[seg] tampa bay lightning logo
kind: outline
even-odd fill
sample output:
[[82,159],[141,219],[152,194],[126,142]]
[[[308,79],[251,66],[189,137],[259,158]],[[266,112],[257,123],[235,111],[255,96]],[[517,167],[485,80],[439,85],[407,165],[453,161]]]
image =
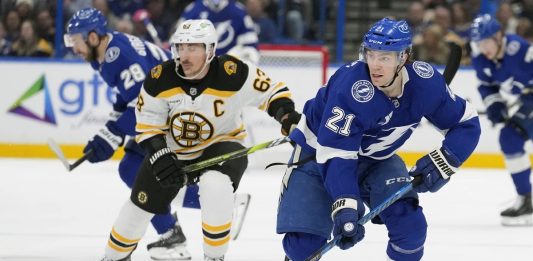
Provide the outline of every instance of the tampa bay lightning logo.
[[433,76],[434,72],[433,67],[429,64],[425,62],[417,61],[416,60],[413,64],[413,67],[415,71],[420,77],[425,78],[430,78]]
[[120,50],[118,47],[114,46],[106,50],[105,57],[105,61],[106,63],[110,63],[116,60],[120,54]]
[[374,88],[371,82],[370,82],[366,80],[360,80],[356,82],[355,82],[352,87],[352,95],[355,100],[359,102],[367,102],[372,99],[372,98],[374,94]]
[[409,27],[407,23],[408,22],[402,21],[398,26],[399,31],[403,33],[409,33]]
[[516,54],[520,48],[520,43],[517,41],[511,41],[507,46],[507,50],[506,50],[508,55],[511,56]]
[[89,18],[94,13],[94,9],[87,9],[83,10],[80,10],[78,13],[78,17],[83,20]]

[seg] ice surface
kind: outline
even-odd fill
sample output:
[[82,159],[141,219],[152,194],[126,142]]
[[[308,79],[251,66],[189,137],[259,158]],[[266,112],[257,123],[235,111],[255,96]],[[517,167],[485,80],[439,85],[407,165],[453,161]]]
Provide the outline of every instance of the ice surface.
[[[93,164],[84,163],[69,174],[58,160],[18,159],[0,159],[0,260],[97,260],[101,257],[112,225],[122,204],[129,196],[128,190],[117,174],[118,161]],[[508,205],[515,196],[511,180],[503,170],[463,169],[438,193],[421,195],[421,202],[429,224],[424,260],[435,261],[461,261],[465,260],[502,261],[512,261],[533,260],[533,228],[514,228],[502,227],[499,223],[499,211]],[[284,255],[281,245],[281,236],[275,233],[276,212],[280,183],[284,170],[280,167],[274,167],[266,171],[254,167],[245,174],[238,192],[247,192],[252,194],[251,206],[239,240],[232,241],[226,260],[230,261],[259,260],[283,260]],[[334,248],[322,260],[384,261],[387,238],[385,227],[367,223],[366,238],[347,252]],[[199,211],[179,208],[179,217],[188,239],[189,248],[194,260],[202,260],[200,217]],[[145,245],[158,237],[150,227],[133,256],[133,260],[149,260]]]

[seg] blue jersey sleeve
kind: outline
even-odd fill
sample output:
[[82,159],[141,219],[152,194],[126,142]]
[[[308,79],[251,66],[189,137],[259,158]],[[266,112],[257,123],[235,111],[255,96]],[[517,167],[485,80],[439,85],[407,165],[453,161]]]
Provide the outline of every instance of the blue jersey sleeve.
[[425,83],[421,84],[426,87],[418,94],[422,95],[416,99],[422,101],[419,105],[424,112],[424,116],[436,127],[445,133],[445,138],[442,146],[446,146],[462,163],[469,157],[476,147],[479,141],[480,131],[479,119],[476,110],[467,102],[462,98],[454,94],[444,81],[444,79],[440,73],[436,73],[431,79],[424,79]]

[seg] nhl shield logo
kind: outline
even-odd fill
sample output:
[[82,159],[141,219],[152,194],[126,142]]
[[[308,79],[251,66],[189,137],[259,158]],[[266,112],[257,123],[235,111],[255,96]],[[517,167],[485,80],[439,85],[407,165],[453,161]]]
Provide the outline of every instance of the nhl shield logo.
[[371,82],[370,82],[366,80],[360,80],[356,82],[355,82],[352,87],[352,95],[355,100],[359,102],[367,102],[372,99],[372,98],[374,94],[374,88]]
[[184,23],[182,27],[184,28],[182,29],[189,29],[191,25],[192,24],[187,23],[185,25]]

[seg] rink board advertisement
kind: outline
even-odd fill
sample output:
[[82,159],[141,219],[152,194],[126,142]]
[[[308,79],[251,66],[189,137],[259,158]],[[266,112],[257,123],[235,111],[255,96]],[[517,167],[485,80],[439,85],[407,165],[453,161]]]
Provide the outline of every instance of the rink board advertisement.
[[[106,122],[114,96],[113,90],[106,85],[97,73],[86,63],[75,61],[13,60],[0,60],[0,77],[3,86],[0,98],[0,157],[53,157],[45,142],[51,138],[61,144],[67,156],[71,158],[80,157],[83,146]],[[302,109],[304,102],[315,95],[316,91],[321,87],[321,69],[317,67],[275,67],[263,66],[262,69],[275,81],[284,81],[292,91],[298,110]],[[483,132],[475,154],[465,165],[475,167],[503,167],[503,158],[499,155],[498,130],[493,128],[484,116],[480,116]],[[250,145],[281,137],[279,125],[265,113],[253,108],[246,108],[244,115],[249,132],[249,137],[246,143]],[[441,137],[427,122],[423,122],[402,150],[401,154],[410,165],[415,159],[433,149],[438,148],[441,142]],[[450,86],[455,93],[471,101],[478,110],[484,110],[476,89],[477,83],[474,71],[470,69],[460,69]],[[260,159],[287,161],[291,148],[288,144],[263,151]],[[329,68],[330,75],[337,68]],[[120,157],[122,152],[118,152],[114,158]]]

